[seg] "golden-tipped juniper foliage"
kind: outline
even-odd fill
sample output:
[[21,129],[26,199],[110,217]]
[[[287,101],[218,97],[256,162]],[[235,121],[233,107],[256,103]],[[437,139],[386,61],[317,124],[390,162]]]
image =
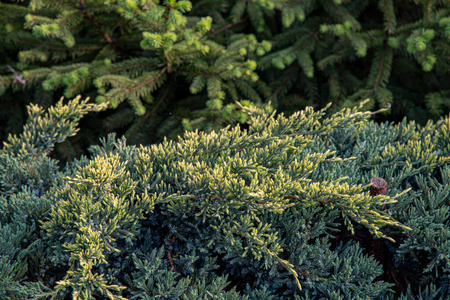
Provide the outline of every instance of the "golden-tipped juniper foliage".
[[[125,140],[109,136],[90,148],[91,156],[79,159],[60,170],[55,161],[47,156],[54,144],[76,132],[75,126],[83,114],[103,108],[77,99],[48,109],[47,113],[35,106],[29,106],[30,120],[21,136],[11,137],[0,153],[0,295],[2,299],[168,299],[388,299],[402,293],[425,296],[438,291],[444,298],[449,296],[449,253],[448,240],[449,220],[450,148],[449,117],[423,127],[405,121],[397,125],[377,124],[369,120],[373,113],[348,108],[326,118],[325,109],[315,111],[310,107],[289,117],[268,113],[261,109],[247,109],[250,128],[230,127],[208,133],[197,131],[187,133],[176,142],[169,140],[150,146],[127,146]],[[372,177],[383,177],[387,184],[386,193],[374,194],[369,190]],[[48,145],[42,142],[40,131],[53,130]]]

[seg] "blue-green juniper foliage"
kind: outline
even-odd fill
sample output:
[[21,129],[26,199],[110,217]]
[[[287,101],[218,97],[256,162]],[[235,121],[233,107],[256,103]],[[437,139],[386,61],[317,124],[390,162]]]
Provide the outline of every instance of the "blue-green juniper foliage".
[[[0,299],[137,299],[392,299],[394,292],[423,297],[433,294],[449,298],[449,263],[450,121],[449,117],[422,127],[405,121],[396,125],[374,123],[369,119],[373,113],[347,109],[325,118],[325,110],[306,109],[289,117],[267,113],[259,108],[240,106],[252,122],[248,131],[232,126],[213,133],[189,132],[178,140],[147,146],[127,146],[125,140],[110,135],[92,148],[90,157],[83,157],[61,169],[49,155],[55,144],[76,133],[76,126],[83,114],[105,108],[76,98],[64,104],[63,100],[46,112],[37,106],[29,106],[30,118],[21,135],[9,137],[0,153]],[[386,195],[371,195],[369,180],[377,175],[389,182]],[[374,248],[376,244],[383,246],[385,258]]]

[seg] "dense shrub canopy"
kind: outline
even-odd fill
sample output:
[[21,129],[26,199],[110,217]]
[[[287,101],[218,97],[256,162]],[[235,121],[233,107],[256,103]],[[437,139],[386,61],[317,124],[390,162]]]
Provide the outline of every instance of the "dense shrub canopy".
[[[423,127],[405,121],[397,125],[377,124],[368,120],[373,113],[347,109],[326,118],[324,110],[315,111],[310,107],[289,117],[269,115],[260,110],[245,110],[252,126],[246,131],[232,126],[213,133],[195,132],[187,133],[177,142],[167,140],[151,146],[127,146],[124,139],[117,139],[112,135],[90,149],[90,158],[84,157],[59,170],[55,161],[47,156],[54,144],[75,133],[76,124],[85,113],[103,108],[75,98],[66,105],[59,104],[46,113],[37,106],[29,107],[30,119],[21,136],[10,136],[0,155],[0,295],[2,299],[62,299],[69,294],[74,299],[291,299],[392,299],[395,293],[409,299],[413,295],[428,299],[449,298],[449,267],[450,117]],[[387,190],[375,193],[370,183],[373,177],[385,178]]]
[[[248,0],[156,1],[152,0],[68,1],[33,0],[0,2],[0,139],[5,140],[0,153],[0,299],[438,299],[450,299],[450,124],[449,111],[450,5],[448,1],[338,0]],[[401,121],[405,115],[418,122],[377,123],[372,119]],[[59,100],[62,95],[70,99],[80,94],[93,100]]]

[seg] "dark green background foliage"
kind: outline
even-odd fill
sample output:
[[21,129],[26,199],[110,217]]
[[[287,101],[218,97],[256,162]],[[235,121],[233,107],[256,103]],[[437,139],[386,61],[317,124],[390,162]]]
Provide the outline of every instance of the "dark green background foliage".
[[235,105],[235,101],[249,100],[258,105],[271,101],[276,109],[290,114],[309,105],[321,108],[331,101],[333,105],[329,112],[357,105],[358,101],[370,98],[366,109],[384,108],[391,103],[392,111],[377,118],[400,121],[405,115],[424,125],[429,118],[437,119],[449,112],[450,6],[448,1],[339,0],[273,1],[266,0],[140,1],[58,1],[36,0],[23,2],[3,1],[0,6],[0,91],[3,95],[0,102],[0,116],[4,138],[7,131],[19,133],[25,116],[24,106],[31,102],[48,107],[63,95],[70,98],[80,93],[100,102],[107,102],[114,109],[88,118],[82,123],[80,136],[57,147],[58,156],[70,160],[82,153],[86,146],[108,132],[115,131],[126,136],[130,143],[148,143],[159,141],[165,136],[175,137],[185,129],[200,128],[207,131],[229,124],[246,123],[246,115]]
[[[21,135],[9,137],[0,155],[0,299],[373,299],[412,299],[448,299],[450,295],[449,279],[450,271],[450,117],[423,127],[404,121],[397,125],[379,124],[369,120],[373,113],[347,109],[325,118],[325,110],[315,111],[310,107],[289,117],[271,115],[242,107],[251,124],[247,131],[232,126],[213,133],[195,132],[187,133],[176,142],[167,140],[151,146],[127,146],[125,140],[111,135],[101,141],[101,145],[90,147],[91,158],[83,157],[61,169],[48,155],[54,145],[75,134],[77,123],[84,114],[104,108],[76,98],[65,105],[61,102],[47,112],[36,106],[29,107],[30,119]],[[387,195],[371,195],[369,179],[376,176],[384,177],[388,183]]]

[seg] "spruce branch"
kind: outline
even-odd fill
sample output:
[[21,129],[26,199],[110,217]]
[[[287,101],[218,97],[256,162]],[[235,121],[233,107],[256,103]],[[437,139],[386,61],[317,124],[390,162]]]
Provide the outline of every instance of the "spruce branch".
[[211,34],[208,35],[207,38],[210,38],[216,35],[222,33],[220,32],[225,31],[231,28],[232,27],[245,22],[248,20],[248,17],[241,19],[237,21],[226,25],[221,28],[220,28],[216,30],[213,29]]

